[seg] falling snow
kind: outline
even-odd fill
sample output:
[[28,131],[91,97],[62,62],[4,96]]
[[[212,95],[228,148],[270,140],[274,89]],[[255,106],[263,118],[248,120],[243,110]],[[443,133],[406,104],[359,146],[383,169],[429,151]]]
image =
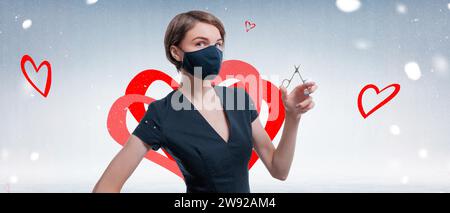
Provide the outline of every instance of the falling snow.
[[32,25],[32,21],[30,19],[26,19],[28,20],[23,21],[22,26],[23,29],[29,29]]
[[407,176],[403,176],[401,179],[401,183],[404,184],[408,184],[409,182],[409,177]]
[[92,5],[98,2],[98,0],[86,0],[86,4],[88,5]]
[[448,71],[449,65],[447,60],[444,56],[440,55],[434,55],[432,59],[433,70],[437,71],[438,72],[443,73]]
[[415,18],[411,20],[411,23],[416,23],[420,21],[420,19],[419,18]]
[[32,152],[30,155],[30,160],[33,161],[37,161],[39,158],[39,153],[37,152]]
[[0,153],[0,159],[3,160],[7,160],[9,156],[9,154],[8,150],[4,149],[2,149]]
[[352,12],[357,11],[361,6],[361,2],[358,0],[337,0],[336,3],[337,8],[343,12],[349,13]]
[[407,62],[409,63],[405,64],[404,69],[405,73],[407,74],[408,78],[412,80],[416,80],[420,79],[421,75],[421,71],[419,65],[415,62]]
[[390,129],[391,134],[395,135],[399,135],[400,133],[400,128],[396,125],[392,125],[391,124]]
[[355,48],[361,50],[366,50],[372,47],[372,43],[368,40],[364,39],[358,39],[354,41],[354,44],[353,42]]
[[418,156],[422,159],[426,159],[428,156],[428,151],[425,149],[420,149],[418,152]]
[[407,13],[407,9],[406,5],[402,4],[403,3],[398,3],[396,7],[396,9],[397,13],[401,14],[405,14]]
[[14,184],[18,182],[18,177],[14,175],[13,175],[9,177],[9,183]]
[[[360,10],[362,5],[361,0],[336,0],[335,5],[341,12],[350,13]],[[448,72],[449,66],[449,62],[445,56],[436,54],[431,59],[431,63],[432,67],[431,72],[445,73]],[[404,65],[404,71],[409,79],[415,81],[420,79],[422,75],[421,69],[418,63],[414,61],[410,61]],[[373,47],[372,41],[366,38],[359,38],[348,44],[353,44],[353,48],[360,50],[367,50]],[[22,29],[26,30],[32,27],[33,23],[31,19],[24,19],[27,16],[18,15],[14,16],[15,22],[16,20],[15,27],[20,27],[20,23],[23,19],[22,25]],[[429,158],[429,153],[427,149],[421,148],[415,153],[416,149],[411,153],[416,157],[423,159]],[[397,3],[395,9],[396,13],[403,15],[408,13],[408,6],[402,3]],[[5,178],[6,184],[15,184],[19,182],[19,177],[10,172]],[[410,176],[401,176],[405,173],[395,176],[394,182],[398,184],[399,178],[401,184],[409,184],[410,180]],[[395,136],[400,135],[401,131],[398,125],[394,124],[389,126],[389,133]],[[25,81],[26,86],[23,89],[27,96],[34,97],[34,89]],[[10,156],[10,152],[6,149],[2,149],[0,152],[0,160],[8,160]],[[29,160],[34,161],[38,161],[40,158],[40,153],[34,151],[29,154]],[[389,167],[394,168],[399,168],[402,163],[398,160],[393,160],[389,162]],[[95,5],[99,0],[85,0],[86,5]],[[409,17],[408,19],[411,23],[415,23],[419,22],[419,18]],[[175,80],[179,83],[181,82],[181,74],[175,76]],[[38,27],[41,25],[39,19],[35,19]],[[101,110],[103,108],[99,105],[95,105],[97,110]],[[69,58],[69,53],[63,54],[64,58]],[[56,31],[55,34],[63,35],[62,31]],[[417,181],[416,176],[410,174],[414,181]],[[450,36],[441,35],[444,41],[443,36],[448,40]],[[406,132],[409,131],[406,126],[402,126]],[[6,35],[10,32],[4,28]],[[448,3],[447,7],[450,11],[450,3]],[[445,10],[442,4],[441,7],[441,11]],[[65,33],[70,36],[70,30]],[[94,83],[89,86],[94,89]],[[425,23],[427,20],[423,18],[422,22]],[[448,164],[448,168],[450,171],[450,161]],[[397,44],[395,44],[391,47],[396,48]],[[401,48],[401,44],[398,43],[398,48]],[[47,47],[52,50],[52,45]],[[427,63],[429,63],[430,58],[427,58]],[[111,73],[106,77],[111,78]],[[228,11],[227,6],[223,10]],[[205,11],[210,8],[205,7]],[[391,12],[395,8],[391,7]],[[386,127],[383,131],[387,132]],[[414,7],[409,4],[410,8]],[[23,178],[20,183],[24,182]],[[0,35],[4,32],[0,31]],[[426,147],[431,149],[434,147]],[[24,156],[25,160],[28,156]],[[89,125],[93,125],[90,122]],[[426,64],[421,64],[425,66]],[[437,154],[432,154],[432,156]]]

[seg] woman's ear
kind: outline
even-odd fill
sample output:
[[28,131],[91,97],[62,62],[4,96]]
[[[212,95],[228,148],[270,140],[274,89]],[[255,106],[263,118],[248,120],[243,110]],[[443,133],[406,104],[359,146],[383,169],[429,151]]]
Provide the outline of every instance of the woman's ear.
[[183,61],[182,60],[182,56],[180,52],[182,52],[178,50],[178,48],[173,45],[170,48],[170,52],[173,58],[179,62]]

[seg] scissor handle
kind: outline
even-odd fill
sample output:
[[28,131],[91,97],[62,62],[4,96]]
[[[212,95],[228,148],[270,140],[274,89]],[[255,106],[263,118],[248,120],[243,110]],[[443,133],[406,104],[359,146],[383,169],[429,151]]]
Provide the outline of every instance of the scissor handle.
[[[282,82],[281,86],[284,86],[286,89],[290,84],[290,80],[286,79],[285,78]],[[285,87],[284,85],[286,81],[287,83],[287,84]]]
[[[289,78],[291,79],[283,79],[281,86],[284,86],[285,82],[287,82],[287,85],[284,87],[286,88],[290,85],[290,81],[291,82],[293,78],[296,73],[298,74],[303,84],[306,83],[306,80],[303,79],[300,73],[299,68],[300,70],[300,65],[294,65],[295,70],[291,77]],[[309,91],[303,93],[306,95],[309,95]]]

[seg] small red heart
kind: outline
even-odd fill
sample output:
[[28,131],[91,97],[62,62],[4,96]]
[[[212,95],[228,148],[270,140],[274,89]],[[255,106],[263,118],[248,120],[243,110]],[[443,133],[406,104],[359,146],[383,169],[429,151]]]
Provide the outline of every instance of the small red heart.
[[[229,60],[223,62],[219,74],[220,78],[216,78],[211,82],[216,85],[225,80],[231,76],[240,80],[229,87],[235,87],[244,88],[255,102],[258,112],[260,112],[260,107],[262,99],[266,101],[269,108],[269,115],[265,125],[265,129],[272,141],[280,129],[284,120],[285,113],[281,97],[281,93],[277,87],[268,81],[261,79],[258,71],[251,65],[239,60]],[[131,134],[126,127],[126,112],[128,107],[135,120],[140,121],[144,116],[146,111],[144,103],[150,104],[154,99],[145,96],[146,91],[153,82],[160,80],[168,84],[174,90],[178,88],[178,83],[169,76],[163,72],[158,70],[144,70],[134,77],[129,84],[126,90],[125,96],[120,97],[112,106],[109,113],[107,123],[109,133],[119,144],[124,145]],[[166,156],[152,150],[149,151],[145,157],[154,162],[167,169],[183,179],[184,178],[175,161],[172,156],[162,149]],[[259,159],[257,153],[253,151],[248,167],[250,170],[255,162]],[[273,99],[271,92],[278,92],[278,99]]]
[[247,32],[252,29],[256,27],[256,24],[251,22],[247,20],[245,22],[246,33]]
[[[365,119],[371,114],[387,103],[397,95],[400,90],[400,85],[398,84],[392,84],[387,86],[380,91],[377,86],[376,86],[372,84],[368,84],[361,90],[358,96],[358,108],[361,114],[364,118]],[[386,98],[380,103],[378,104],[372,109],[367,113],[364,111],[362,103],[362,97],[365,91],[370,88],[374,89],[376,92],[378,94],[390,87],[394,87],[394,91]]]
[[[39,67],[36,67],[34,60],[28,55],[24,55],[22,58],[21,63],[21,68],[22,72],[27,80],[32,86],[32,87],[45,97],[47,97],[48,94],[51,86],[51,66],[49,62],[45,60],[44,61],[40,63]],[[45,87],[44,92],[41,91],[30,78],[25,68],[25,64],[26,62],[30,62],[33,66],[36,73],[38,73],[40,69],[42,66],[46,66],[47,68],[47,78]]]

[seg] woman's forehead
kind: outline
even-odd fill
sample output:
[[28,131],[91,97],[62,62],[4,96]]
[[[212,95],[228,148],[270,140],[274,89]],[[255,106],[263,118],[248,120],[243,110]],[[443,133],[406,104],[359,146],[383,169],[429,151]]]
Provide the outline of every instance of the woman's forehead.
[[201,22],[199,22],[195,24],[193,28],[188,31],[185,38],[189,41],[191,41],[196,38],[199,37],[205,38],[209,40],[210,41],[214,41],[214,42],[220,39],[222,39],[219,29],[213,25]]

